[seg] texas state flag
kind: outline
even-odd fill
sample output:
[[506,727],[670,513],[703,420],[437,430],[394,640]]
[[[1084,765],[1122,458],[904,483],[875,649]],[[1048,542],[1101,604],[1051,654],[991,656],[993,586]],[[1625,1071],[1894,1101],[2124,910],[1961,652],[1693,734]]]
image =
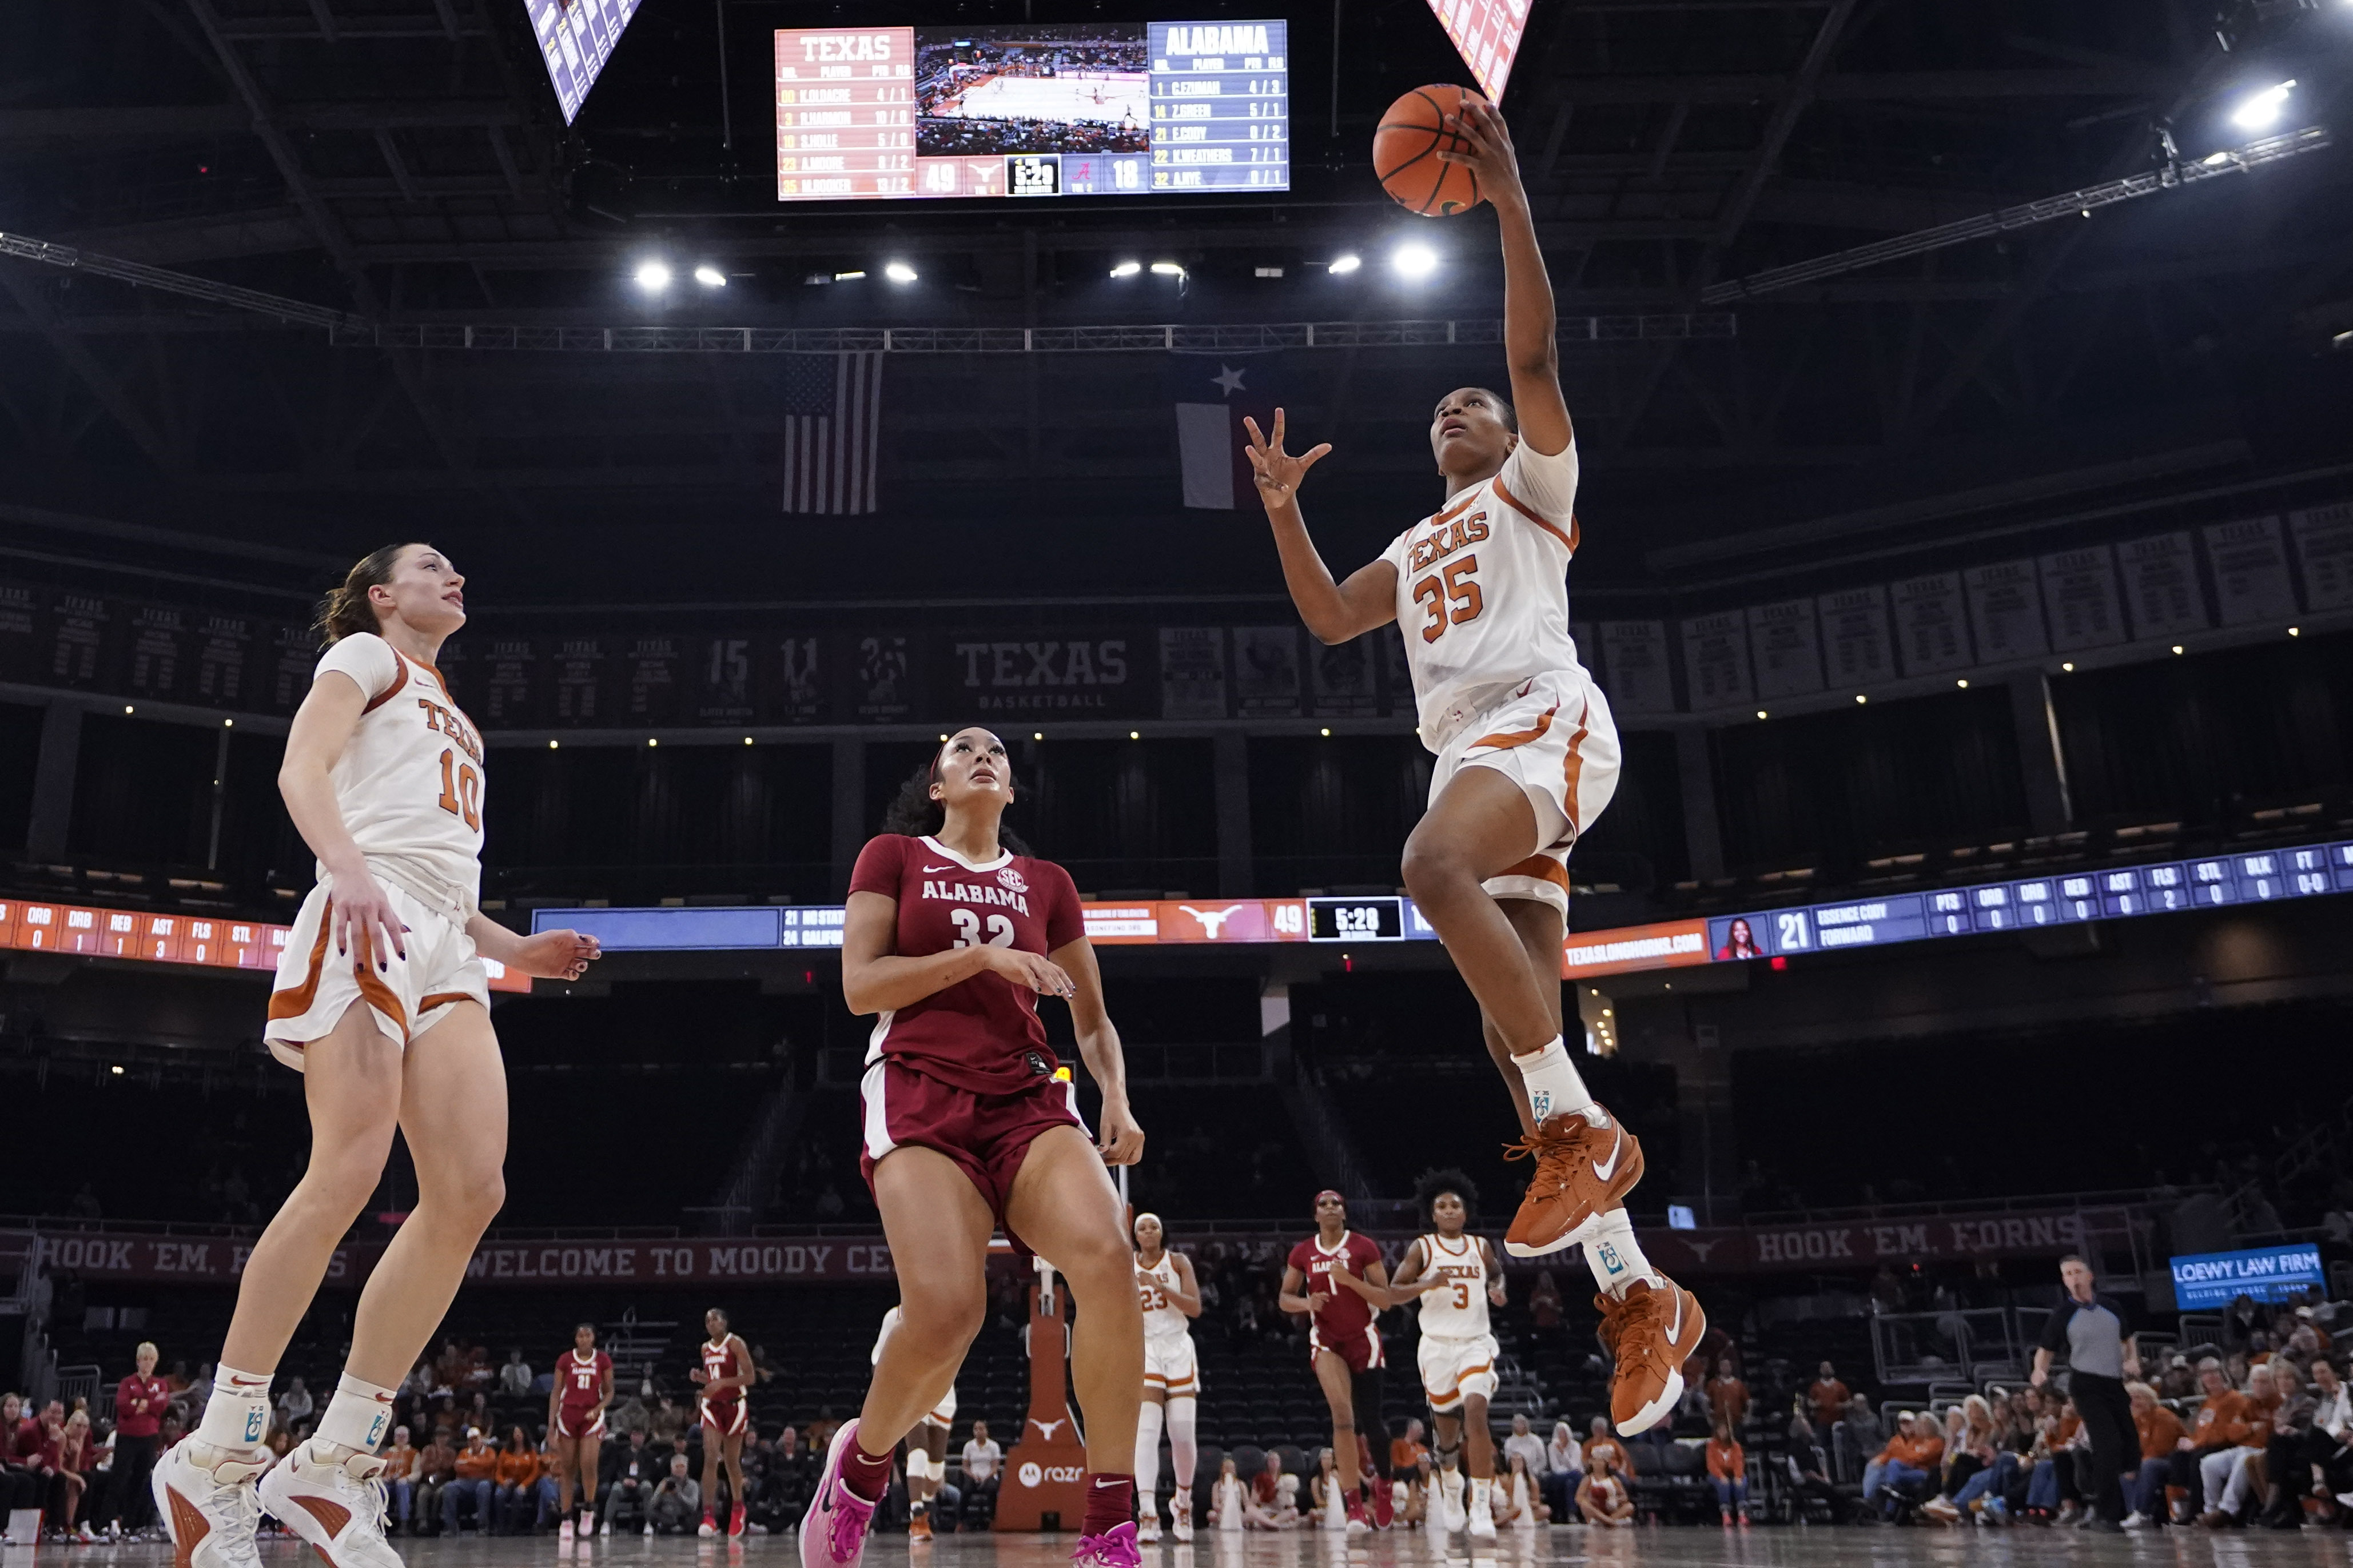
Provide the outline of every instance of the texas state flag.
[[1256,501],[1242,420],[1246,416],[1257,419],[1261,431],[1270,431],[1281,382],[1279,355],[1261,353],[1229,355],[1182,353],[1169,355],[1167,376],[1176,409],[1185,507],[1229,510]]

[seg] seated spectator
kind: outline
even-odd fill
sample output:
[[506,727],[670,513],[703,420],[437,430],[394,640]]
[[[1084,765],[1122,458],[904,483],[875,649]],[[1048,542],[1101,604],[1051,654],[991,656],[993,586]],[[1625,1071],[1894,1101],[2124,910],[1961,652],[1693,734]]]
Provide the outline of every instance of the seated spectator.
[[1551,1439],[1546,1448],[1544,1471],[1539,1479],[1546,1501],[1554,1519],[1565,1521],[1574,1517],[1574,1496],[1584,1468],[1583,1450],[1567,1421],[1556,1421]]
[[2219,1511],[2219,1502],[2244,1446],[2254,1431],[2253,1412],[2247,1396],[2230,1385],[2221,1363],[2211,1356],[2200,1361],[2198,1372],[2204,1396],[2191,1420],[2189,1434],[2178,1443],[2171,1484],[2188,1489],[2188,1512]]
[[520,1348],[511,1348],[507,1361],[498,1371],[498,1386],[503,1394],[515,1398],[528,1397],[533,1391],[533,1375]]
[[1634,1513],[1630,1487],[1614,1472],[1618,1457],[1614,1446],[1607,1449],[1595,1443],[1586,1447],[1587,1468],[1575,1499],[1587,1524],[1605,1528],[1621,1528],[1632,1525]]
[[1419,1524],[1425,1516],[1430,1465],[1430,1453],[1423,1440],[1426,1427],[1419,1417],[1409,1417],[1404,1434],[1391,1441],[1389,1457],[1392,1485],[1403,1485],[1407,1494],[1398,1517],[1408,1525]]
[[1938,1425],[1933,1416],[1906,1412],[1897,1416],[1896,1432],[1878,1456],[1864,1467],[1862,1500],[1866,1508],[1879,1507],[1882,1493],[1892,1488],[1915,1488],[1931,1482],[1937,1473],[1946,1448]]
[[[1316,1470],[1311,1475],[1309,1483],[1311,1510],[1308,1522],[1317,1527],[1329,1527],[1340,1513],[1342,1507],[1334,1450],[1327,1447],[1318,1449]],[[1281,1469],[1280,1457],[1271,1451],[1268,1456],[1273,1465],[1255,1485],[1262,1491]]]
[[290,1430],[299,1422],[308,1419],[314,1414],[314,1402],[301,1377],[292,1376],[277,1401],[276,1410],[279,1425]]
[[1208,1515],[1210,1529],[1221,1531],[1239,1532],[1247,1528],[1249,1509],[1245,1498],[1246,1490],[1240,1479],[1235,1459],[1229,1454],[1221,1459],[1219,1474],[1211,1488]]
[[701,1487],[690,1473],[687,1457],[682,1452],[671,1456],[668,1473],[657,1483],[649,1508],[649,1528],[652,1533],[663,1536],[691,1534],[696,1530],[702,1507]]
[[537,1453],[525,1429],[519,1425],[511,1427],[510,1434],[496,1459],[494,1475],[496,1485],[487,1534],[524,1532],[527,1520],[536,1516],[536,1484],[540,1471]]
[[416,1489],[409,1519],[411,1535],[422,1535],[441,1517],[440,1505],[446,1489],[455,1480],[457,1450],[439,1429],[433,1430],[425,1447],[418,1451],[412,1473]]
[[1598,1415],[1591,1419],[1588,1438],[1583,1445],[1584,1468],[1589,1473],[1599,1457],[1605,1456],[1610,1460],[1613,1472],[1622,1479],[1630,1473],[1630,1462],[1624,1445],[1612,1434],[1609,1416]]
[[84,1499],[99,1464],[99,1448],[87,1411],[78,1408],[58,1426],[46,1430],[41,1459],[49,1481],[48,1504],[52,1528],[88,1542],[96,1539],[83,1508]]
[[628,1430],[624,1440],[605,1444],[600,1458],[598,1481],[601,1497],[600,1534],[610,1535],[617,1521],[626,1530],[633,1524],[644,1532],[650,1532],[650,1507],[654,1490],[662,1472],[649,1447],[647,1431],[640,1427]]
[[609,1410],[607,1417],[607,1430],[617,1436],[634,1432],[650,1435],[650,1415],[640,1394],[633,1391]]
[[[752,1496],[747,1513],[748,1521],[765,1530],[770,1535],[782,1535],[797,1526],[806,1510],[814,1479],[814,1459],[800,1445],[797,1429],[787,1424],[779,1429],[772,1445],[763,1444],[763,1480],[751,1488]],[[953,1526],[960,1515],[935,1504],[935,1527]],[[960,1490],[943,1486],[942,1497],[951,1490]]]
[[1746,1456],[1729,1422],[1718,1419],[1706,1447],[1705,1467],[1717,1498],[1722,1523],[1746,1526]]
[[649,1434],[655,1442],[677,1445],[687,1426],[687,1414],[668,1393],[659,1394],[657,1405],[650,1416]]
[[1525,1451],[1509,1453],[1507,1475],[1493,1491],[1494,1520],[1499,1526],[1529,1529],[1550,1521],[1550,1511],[1537,1489]]
[[23,1447],[28,1425],[37,1438],[38,1422],[27,1420],[23,1396],[14,1392],[0,1395],[0,1509],[11,1510],[41,1507],[41,1481],[28,1462],[28,1458]]
[[1250,1528],[1282,1530],[1296,1528],[1301,1519],[1296,1504],[1298,1478],[1284,1472],[1279,1454],[1270,1450],[1266,1456],[1266,1464],[1253,1479],[1245,1499],[1245,1523]]
[[2000,1426],[1989,1403],[1983,1395],[1971,1394],[1950,1411],[1942,1484],[1937,1496],[1925,1505],[1924,1512],[1944,1523],[1984,1517],[1990,1500],[1993,1519],[2000,1520],[2006,1510],[2002,1490],[2016,1470],[2016,1458],[2002,1448]]
[[[964,1528],[992,1521],[1002,1461],[1002,1447],[990,1436],[986,1420],[974,1421],[970,1437],[962,1449],[961,1459],[965,1481]],[[812,1436],[809,1446],[814,1448],[817,1441]]]
[[1545,1446],[1543,1441],[1533,1434],[1529,1418],[1525,1413],[1514,1415],[1512,1419],[1511,1434],[1503,1444],[1498,1464],[1505,1464],[1512,1454],[1522,1456],[1531,1476],[1542,1473],[1545,1464]]
[[1563,1307],[1561,1295],[1551,1273],[1547,1269],[1539,1271],[1529,1296],[1528,1308],[1533,1324],[1540,1331],[1550,1331],[1558,1328],[1561,1321]]
[[2198,1373],[2191,1365],[2187,1355],[2176,1352],[2169,1357],[2157,1384],[2158,1396],[2164,1401],[2186,1401],[2199,1397],[2200,1383]]
[[480,1426],[468,1427],[465,1447],[454,1457],[454,1479],[440,1490],[440,1511],[444,1534],[454,1539],[460,1531],[460,1511],[470,1513],[477,1534],[491,1534],[499,1457]]
[[1843,1474],[1859,1474],[1883,1447],[1888,1435],[1879,1414],[1867,1396],[1858,1394],[1850,1400],[1833,1437],[1841,1444]]
[[390,1442],[381,1453],[386,1464],[379,1479],[385,1488],[386,1514],[393,1531],[409,1521],[420,1453],[412,1446],[410,1427],[403,1424],[395,1427]]
[[1793,1436],[1792,1442],[1781,1458],[1787,1484],[1798,1500],[1797,1519],[1804,1520],[1806,1503],[1820,1502],[1832,1523],[1841,1522],[1841,1511],[1836,1486],[1826,1471],[1822,1447],[1817,1443],[1797,1441]]

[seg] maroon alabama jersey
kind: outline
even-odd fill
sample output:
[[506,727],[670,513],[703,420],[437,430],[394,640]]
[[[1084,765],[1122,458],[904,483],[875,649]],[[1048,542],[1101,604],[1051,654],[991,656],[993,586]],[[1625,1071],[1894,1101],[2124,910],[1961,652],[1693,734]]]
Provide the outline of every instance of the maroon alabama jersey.
[[586,1362],[580,1359],[577,1349],[566,1351],[560,1359],[556,1374],[561,1392],[560,1408],[575,1411],[591,1410],[602,1402],[605,1380],[613,1368],[610,1357],[602,1350],[595,1351]]
[[[860,856],[849,890],[877,893],[897,900],[894,954],[913,958],[983,943],[1048,955],[1084,935],[1083,917],[1075,887],[1065,870],[1050,861],[1008,854],[976,865],[929,837],[884,835],[871,840]],[[1027,1091],[1050,1074],[1056,1059],[1036,1009],[1037,994],[992,972],[985,972],[902,1008],[879,1016],[867,1061],[891,1057],[953,1087],[982,1095]]]
[[1330,1275],[1335,1268],[1366,1279],[1372,1266],[1384,1260],[1377,1244],[1352,1230],[1344,1234],[1338,1247],[1326,1251],[1317,1237],[1310,1237],[1293,1247],[1286,1262],[1303,1275],[1304,1295],[1325,1294],[1331,1299],[1313,1317],[1317,1336],[1328,1345],[1362,1335],[1373,1322],[1372,1306],[1362,1297],[1332,1282]]

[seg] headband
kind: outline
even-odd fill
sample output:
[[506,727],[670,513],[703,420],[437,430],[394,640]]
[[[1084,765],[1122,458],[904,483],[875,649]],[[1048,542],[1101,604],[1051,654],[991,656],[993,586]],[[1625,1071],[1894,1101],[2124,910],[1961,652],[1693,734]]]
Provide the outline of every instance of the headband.
[[1345,1205],[1345,1195],[1337,1190],[1326,1188],[1317,1193],[1314,1200],[1314,1205],[1320,1206],[1321,1203],[1327,1198],[1337,1199]]
[[1161,1226],[1165,1236],[1165,1226],[1157,1215],[1149,1211],[1145,1211],[1136,1215],[1131,1227],[1132,1233],[1134,1228],[1139,1227],[1144,1221],[1149,1219],[1157,1226]]

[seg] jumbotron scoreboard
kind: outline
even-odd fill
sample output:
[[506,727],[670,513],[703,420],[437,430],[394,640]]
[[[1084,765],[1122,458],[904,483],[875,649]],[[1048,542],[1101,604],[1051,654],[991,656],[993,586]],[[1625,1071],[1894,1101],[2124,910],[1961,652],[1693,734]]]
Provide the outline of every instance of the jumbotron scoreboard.
[[1279,192],[1291,184],[1287,24],[1281,20],[1251,21],[1060,24],[961,29],[899,26],[778,30],[775,35],[778,200],[783,201]]

